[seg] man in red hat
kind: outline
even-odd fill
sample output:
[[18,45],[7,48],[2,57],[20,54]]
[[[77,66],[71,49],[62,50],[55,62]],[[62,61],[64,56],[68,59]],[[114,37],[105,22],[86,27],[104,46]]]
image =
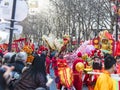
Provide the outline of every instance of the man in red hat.
[[73,84],[76,89],[77,90],[82,90],[82,83],[83,85],[82,80],[82,70],[80,71],[77,70],[76,65],[78,65],[78,63],[84,63],[83,59],[82,61],[82,55],[80,51],[77,55],[79,57],[74,61],[73,66],[73,71],[74,79]]

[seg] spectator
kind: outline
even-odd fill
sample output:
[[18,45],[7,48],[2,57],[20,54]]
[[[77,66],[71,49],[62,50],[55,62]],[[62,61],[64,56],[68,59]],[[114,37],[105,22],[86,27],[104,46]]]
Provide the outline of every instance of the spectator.
[[10,65],[15,67],[14,71],[19,73],[20,74],[21,74],[24,67],[25,67],[25,63],[27,59],[27,54],[25,52],[21,52],[17,53],[15,58],[15,62]]
[[46,73],[44,62],[44,60],[41,60],[42,58],[38,56],[36,57],[35,57],[32,63],[32,64],[29,69],[25,70],[22,75],[21,79],[18,83],[15,88],[15,90],[34,90],[39,87],[45,88],[45,90],[47,89],[46,82],[47,82]]
[[4,72],[1,68],[0,73],[0,90],[6,90],[7,84],[9,82],[10,78],[10,74],[13,69],[15,68],[13,67],[9,67],[5,65],[4,65],[1,67],[5,69],[5,70]]
[[[21,52],[17,53],[15,56],[15,54],[10,57],[9,63],[6,64],[9,66],[14,66],[14,69],[12,73],[13,75],[11,80],[9,84],[10,85],[8,85],[10,90],[13,90],[15,85],[17,84],[21,76],[23,68],[25,67],[25,63],[27,59],[27,54],[24,52]],[[14,60],[15,58],[15,62]],[[11,61],[11,59],[12,59],[12,60]]]
[[34,57],[37,56],[38,56],[38,48],[35,48],[35,49],[32,54]]
[[10,64],[15,62],[15,60],[16,54],[14,54],[11,58],[10,63],[9,61]]
[[3,57],[2,65],[3,64],[9,64],[11,61],[11,57],[16,53],[10,52],[6,53]]

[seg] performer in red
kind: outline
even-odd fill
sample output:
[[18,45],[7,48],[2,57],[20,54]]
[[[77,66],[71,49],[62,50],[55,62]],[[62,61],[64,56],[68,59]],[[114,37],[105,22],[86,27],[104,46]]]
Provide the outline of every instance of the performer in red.
[[120,74],[120,55],[116,56],[116,72],[114,73]]
[[77,55],[79,57],[74,61],[73,66],[73,71],[74,79],[73,84],[76,89],[77,90],[82,90],[82,83],[83,85],[82,78],[82,69],[84,69],[84,63],[83,65],[84,62],[81,57],[82,57],[82,55],[80,51]]

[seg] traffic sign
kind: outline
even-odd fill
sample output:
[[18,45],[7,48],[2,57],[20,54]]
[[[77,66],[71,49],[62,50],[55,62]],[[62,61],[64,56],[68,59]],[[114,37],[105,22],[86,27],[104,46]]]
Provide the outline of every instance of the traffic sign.
[[[0,31],[4,31],[9,33],[11,31],[9,31],[12,27],[11,28],[9,23],[3,23],[1,24],[0,25]],[[13,32],[14,34],[19,35],[22,33],[23,29],[24,28],[20,25],[14,25]]]
[[[28,8],[27,3],[23,0],[17,0],[16,6],[15,19],[17,21],[23,21],[27,16],[28,12]],[[3,0],[2,2],[1,0],[0,7],[1,11],[2,10],[1,14],[3,19],[5,19],[10,20],[12,15],[12,11],[13,1],[15,0]]]
[[0,31],[0,44],[5,43],[7,43],[9,39],[9,33],[4,31]]

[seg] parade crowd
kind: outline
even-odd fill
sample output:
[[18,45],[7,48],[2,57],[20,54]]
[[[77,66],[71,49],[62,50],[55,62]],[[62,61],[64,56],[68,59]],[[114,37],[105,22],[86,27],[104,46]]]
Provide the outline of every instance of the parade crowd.
[[[41,45],[36,48],[35,48],[33,43],[31,42],[24,43],[24,45],[18,51],[12,50],[11,52],[7,52],[7,49],[1,47],[0,50],[0,90],[50,90],[50,85],[51,87],[52,82],[55,82],[54,86],[59,90],[83,90],[83,87],[87,87],[88,90],[120,90],[120,61],[120,57],[119,52],[118,52],[115,57],[111,52],[112,51],[102,51],[106,46],[107,48],[106,40],[105,38],[104,43],[102,49],[98,49],[91,45],[85,42],[83,43],[79,49],[75,50],[67,51],[67,46],[69,42],[68,36],[67,38],[64,38],[64,43],[60,49],[60,50],[53,49],[51,44],[47,42],[47,46],[43,45]],[[84,49],[86,51],[83,53]],[[53,75],[50,74],[52,73]]]

